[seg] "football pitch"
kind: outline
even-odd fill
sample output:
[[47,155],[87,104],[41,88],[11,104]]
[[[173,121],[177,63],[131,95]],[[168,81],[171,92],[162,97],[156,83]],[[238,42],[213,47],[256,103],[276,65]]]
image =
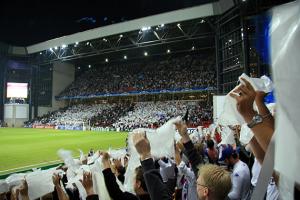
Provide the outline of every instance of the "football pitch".
[[95,150],[101,149],[102,150],[108,150],[109,147],[116,148],[121,148],[125,147],[125,140],[127,136],[127,133],[86,131],[70,131],[47,129],[17,128],[0,128],[0,174],[7,174],[16,171],[25,170],[49,165],[61,162],[56,152],[60,149],[73,150],[73,157],[78,157],[79,153],[78,149],[82,149],[85,154],[92,148]]

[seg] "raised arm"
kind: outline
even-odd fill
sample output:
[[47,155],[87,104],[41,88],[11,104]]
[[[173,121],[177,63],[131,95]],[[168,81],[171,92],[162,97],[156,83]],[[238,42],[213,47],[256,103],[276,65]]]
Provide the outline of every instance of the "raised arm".
[[126,200],[130,199],[135,200],[138,198],[136,196],[128,192],[124,192],[120,189],[118,184],[116,180],[116,176],[113,173],[111,169],[110,161],[110,157],[108,153],[107,152],[103,152],[102,155],[103,172],[105,184],[108,192],[111,198],[115,200]]
[[156,200],[170,200],[173,198],[168,194],[168,190],[166,186],[163,182],[161,176],[159,172],[155,167],[154,162],[151,155],[151,149],[150,144],[148,140],[145,136],[145,133],[137,133],[133,135],[133,142],[138,153],[139,153],[143,170],[144,172],[144,177],[147,188],[148,191],[151,198],[151,199]]
[[57,192],[58,198],[60,200],[69,200],[69,197],[64,191],[60,184],[60,178],[58,174],[53,174],[52,179],[54,185]]
[[[250,83],[247,80],[243,79],[243,80],[245,84],[244,86],[243,84],[237,88],[234,92],[240,94],[238,95],[230,92],[230,96],[236,99],[237,103],[237,109],[239,112],[243,117],[246,123],[249,124],[257,113],[254,111],[253,106],[254,101],[256,97],[256,93],[254,89]],[[265,117],[262,122],[262,123],[257,124],[253,127],[251,129],[255,136],[259,145],[260,145],[265,152],[266,152],[274,131],[274,126],[270,126],[270,120],[267,119],[267,117],[271,117],[269,115],[267,116],[263,116]],[[263,103],[259,103],[259,108],[262,112],[266,111],[262,104]]]
[[191,164],[196,178],[198,175],[198,168],[201,163],[202,165],[202,156],[198,154],[187,132],[187,127],[186,123],[182,122],[178,122],[180,123],[176,123],[176,127],[178,131],[182,138],[181,140],[184,146],[184,153],[188,158]]

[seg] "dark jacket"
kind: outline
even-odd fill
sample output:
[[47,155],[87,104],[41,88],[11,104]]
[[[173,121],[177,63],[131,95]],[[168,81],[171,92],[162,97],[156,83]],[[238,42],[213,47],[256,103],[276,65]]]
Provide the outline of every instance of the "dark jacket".
[[151,199],[152,200],[172,200],[172,196],[170,194],[169,190],[165,184],[163,182],[160,174],[158,170],[156,169],[155,168],[154,162],[152,158],[140,162],[141,163],[144,173],[143,175],[144,177],[148,192],[149,192]]
[[[118,184],[117,184],[115,175],[112,172],[110,168],[108,168],[102,171],[103,173],[106,186],[108,192],[110,196],[113,200],[150,200],[150,198],[148,194],[146,195],[137,196],[133,194],[128,192],[124,192],[120,189]],[[93,198],[92,200],[94,200]]]
[[86,200],[99,200],[99,199],[98,195],[90,195],[86,197]]

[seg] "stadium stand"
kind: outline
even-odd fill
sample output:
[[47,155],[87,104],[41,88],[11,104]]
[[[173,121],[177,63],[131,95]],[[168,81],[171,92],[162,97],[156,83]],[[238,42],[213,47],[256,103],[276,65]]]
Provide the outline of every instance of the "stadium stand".
[[144,62],[130,64],[108,65],[102,66],[94,69],[88,70],[80,76],[67,88],[57,97],[86,96],[113,93],[124,93],[132,91],[147,91],[173,89],[173,90],[192,89],[212,87],[216,87],[215,63],[212,55],[208,56],[204,59],[199,56],[187,55],[175,58],[163,59],[159,61],[153,61],[149,63],[142,63]]
[[212,108],[198,101],[161,101],[156,102],[139,102],[132,104],[125,103],[97,104],[79,104],[44,115],[44,116],[28,122],[26,122],[25,127],[32,127],[44,125],[54,126],[58,129],[65,129],[62,127],[68,126],[72,129],[77,129],[82,128],[83,122],[86,125],[90,124],[91,127],[113,128],[115,130],[130,131],[136,128],[157,128],[173,117],[184,114],[188,109],[190,113],[190,126],[195,127],[201,125],[205,122],[211,122],[212,118]]

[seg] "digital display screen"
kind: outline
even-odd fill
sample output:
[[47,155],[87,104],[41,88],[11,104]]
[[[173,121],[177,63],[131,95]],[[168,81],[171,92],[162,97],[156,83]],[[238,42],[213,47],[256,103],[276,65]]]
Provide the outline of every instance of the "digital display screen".
[[28,83],[20,83],[8,82],[7,85],[7,98],[27,98],[28,94]]

